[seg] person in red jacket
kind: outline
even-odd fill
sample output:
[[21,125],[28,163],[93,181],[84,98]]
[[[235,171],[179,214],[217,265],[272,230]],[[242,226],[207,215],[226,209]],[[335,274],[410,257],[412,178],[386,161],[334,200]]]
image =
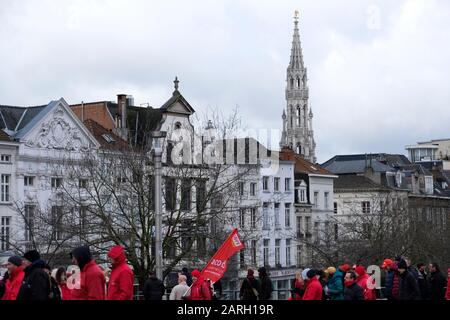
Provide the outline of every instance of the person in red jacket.
[[105,300],[105,294],[106,284],[105,277],[103,273],[92,257],[89,247],[84,246],[74,249],[71,253],[72,263],[78,265],[80,269],[80,283],[79,288],[74,288],[72,292],[72,300]]
[[17,256],[11,256],[8,260],[6,266],[8,270],[9,277],[6,281],[5,286],[5,292],[3,296],[2,300],[16,300],[18,293],[23,281],[25,275],[23,270],[22,263],[22,259]]
[[450,300],[450,268],[448,268],[448,279],[446,293],[446,297],[445,295],[446,300]]
[[[355,273],[357,274],[357,278],[356,283],[363,289],[364,295],[364,300],[376,300],[376,295],[375,290],[373,287],[374,281],[366,272],[366,270],[364,266],[357,266],[355,269]],[[371,284],[368,283],[370,282]]]
[[190,295],[186,298],[189,300],[211,300],[212,298],[211,289],[206,280],[204,279],[199,270],[196,269],[192,271],[192,277],[193,283],[190,290]]
[[112,266],[112,270],[110,275],[107,293],[107,300],[133,300],[133,294],[134,274],[130,267],[126,264],[126,257],[123,246],[116,245],[111,248],[107,256],[111,259]]
[[316,271],[311,269],[306,274],[307,279],[306,280],[306,287],[302,300],[322,300],[323,288],[318,279],[316,275]]

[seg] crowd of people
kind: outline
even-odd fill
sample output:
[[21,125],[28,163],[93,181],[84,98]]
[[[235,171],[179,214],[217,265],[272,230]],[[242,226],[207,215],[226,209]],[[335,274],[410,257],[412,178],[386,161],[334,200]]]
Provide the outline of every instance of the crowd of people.
[[[30,250],[22,256],[10,256],[6,264],[7,271],[0,283],[0,300],[131,300],[135,297],[134,290],[135,279],[133,271],[127,263],[124,247],[114,245],[107,254],[111,264],[111,273],[107,273],[94,261],[89,247],[83,246],[75,249],[70,253],[73,264],[79,269],[60,267],[52,270],[36,250]],[[374,276],[368,275],[365,266],[344,264],[338,267],[329,267],[324,270],[308,268],[297,271],[292,283],[289,300],[375,300],[381,298],[392,300],[450,300],[450,268],[448,268],[448,281],[436,263],[432,263],[427,266],[423,263],[413,266],[410,260],[399,257],[395,259],[385,259],[381,267],[385,272],[383,291],[378,290]],[[213,284],[196,269],[189,273],[186,267],[178,276],[178,283],[170,292],[169,300],[212,300],[222,293],[220,280]],[[270,300],[274,291],[272,281],[266,268],[260,267],[256,278],[254,269],[248,269],[247,276],[241,283],[239,294],[240,300]],[[145,300],[162,300],[166,290],[163,282],[152,272],[144,285],[142,293]]]
[[[337,268],[329,267],[324,270],[320,270],[308,268],[298,271],[292,281],[289,300],[375,300],[379,299],[396,300],[450,300],[450,267],[448,271],[448,280],[442,273],[437,263],[431,263],[427,266],[423,263],[419,263],[416,267],[412,265],[410,260],[397,257],[393,259],[385,259],[381,267],[385,274],[384,281],[384,286],[377,285],[374,274],[368,274],[364,266],[343,264]],[[266,300],[271,298],[272,288],[272,283],[264,268],[259,268],[259,280],[254,277],[254,270],[249,268],[247,278],[241,283],[240,296],[241,300]]]

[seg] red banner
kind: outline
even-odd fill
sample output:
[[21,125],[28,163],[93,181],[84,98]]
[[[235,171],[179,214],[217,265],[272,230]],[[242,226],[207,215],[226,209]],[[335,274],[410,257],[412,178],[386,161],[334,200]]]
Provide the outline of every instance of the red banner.
[[202,275],[205,279],[209,279],[213,283],[219,280],[224,274],[226,270],[228,259],[232,256],[237,252],[244,248],[244,245],[241,241],[237,229],[234,229],[219,249],[206,266],[202,271]]

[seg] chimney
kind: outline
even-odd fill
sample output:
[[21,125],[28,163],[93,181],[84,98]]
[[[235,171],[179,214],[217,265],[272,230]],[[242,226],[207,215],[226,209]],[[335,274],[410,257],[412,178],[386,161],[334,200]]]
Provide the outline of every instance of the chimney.
[[121,120],[120,124],[120,128],[126,128],[126,124],[127,102],[127,95],[125,94],[118,94],[117,97],[118,109],[118,113],[120,116]]

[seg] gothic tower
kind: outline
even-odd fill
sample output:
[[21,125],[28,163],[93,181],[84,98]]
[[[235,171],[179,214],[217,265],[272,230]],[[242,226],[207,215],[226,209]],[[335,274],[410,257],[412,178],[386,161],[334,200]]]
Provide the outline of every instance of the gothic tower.
[[308,104],[308,99],[307,70],[304,64],[298,26],[298,12],[296,11],[294,19],[294,32],[290,60],[287,70],[286,98],[287,104],[282,116],[283,122],[283,129],[280,143],[280,147],[289,147],[297,153],[303,155],[305,159],[316,164],[315,148],[315,144],[312,125],[313,114]]

